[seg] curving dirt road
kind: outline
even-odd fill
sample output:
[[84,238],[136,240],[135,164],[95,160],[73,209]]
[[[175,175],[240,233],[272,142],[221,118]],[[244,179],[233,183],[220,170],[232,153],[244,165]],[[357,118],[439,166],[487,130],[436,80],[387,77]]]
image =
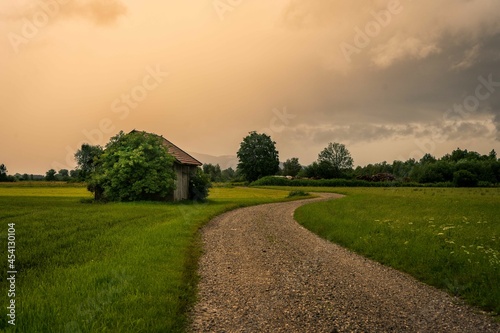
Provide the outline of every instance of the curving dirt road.
[[409,276],[354,254],[336,245],[323,240],[306,230],[293,220],[293,213],[297,207],[310,202],[341,197],[334,194],[322,194],[322,198],[284,203],[263,205],[236,210],[217,217],[203,228],[204,253],[200,262],[199,302],[193,308],[191,331],[196,332],[462,332],[500,332],[500,324],[442,292],[418,282]]

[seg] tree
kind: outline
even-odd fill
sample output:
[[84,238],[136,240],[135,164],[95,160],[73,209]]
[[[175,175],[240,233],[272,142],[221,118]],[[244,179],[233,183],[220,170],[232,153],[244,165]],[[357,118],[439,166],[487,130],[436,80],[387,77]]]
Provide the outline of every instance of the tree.
[[71,178],[75,180],[80,179],[79,172],[80,174],[80,170],[76,169],[75,170],[71,170],[69,173]]
[[467,150],[462,150],[459,148],[455,149],[457,150],[452,151],[450,158],[453,162],[457,162],[465,158],[467,154]]
[[223,181],[229,182],[227,181],[233,181],[236,177],[237,176],[235,170],[230,167],[228,169],[222,170],[222,173],[221,173]]
[[92,173],[95,169],[94,163],[97,159],[103,152],[103,148],[99,145],[93,146],[89,144],[82,144],[81,148],[76,152],[74,156],[78,166],[77,167],[79,180],[86,181],[90,179]]
[[174,158],[168,153],[167,148],[163,145],[160,137],[155,135],[142,132],[132,132],[126,135],[122,131],[111,139],[103,153],[94,163],[95,169],[89,182],[88,189],[95,194],[95,200],[114,201],[125,201],[152,200],[163,201],[168,199],[175,188],[175,182],[176,176],[173,168]]
[[453,166],[451,162],[445,161],[440,160],[432,163],[428,162],[419,165],[418,167],[414,168],[415,171],[412,175],[415,180],[421,183],[432,183],[452,181],[453,177]]
[[66,169],[62,169],[58,171],[57,178],[64,181],[68,181],[70,177],[69,176],[69,171]]
[[492,149],[488,155],[488,159],[490,159],[494,161],[497,161],[497,154],[495,150],[493,148],[493,151]]
[[396,177],[404,178],[408,180],[411,172],[414,167],[416,163],[415,159],[411,158],[404,162],[400,161],[393,161],[392,167],[393,173]]
[[428,153],[426,153],[420,160],[420,164],[424,164],[435,163],[437,161],[435,157]]
[[218,182],[222,181],[222,172],[218,163],[215,167],[213,164],[204,164],[203,167],[203,172],[209,176],[211,182]]
[[335,176],[340,176],[347,171],[352,169],[353,165],[353,160],[350,154],[345,145],[338,143],[330,143],[318,156],[318,163],[320,166],[323,165],[323,168],[328,167],[332,169],[331,174]]
[[329,179],[338,178],[342,176],[342,172],[337,168],[333,167],[331,163],[325,160],[321,160],[317,165],[317,177],[323,179]]
[[240,149],[237,153],[237,157],[239,158],[238,168],[248,181],[254,181],[265,176],[274,175],[279,171],[279,156],[275,146],[276,142],[272,141],[271,137],[265,134],[259,134],[254,131],[249,133],[249,135],[244,138],[240,145]]
[[317,162],[313,162],[312,164],[305,167],[301,173],[301,176],[303,176],[307,178],[321,178],[319,174],[319,166]]
[[51,169],[46,172],[45,180],[48,181],[55,181],[56,179],[56,171],[53,169]]
[[0,181],[6,181],[7,179],[7,173],[8,171],[5,165],[3,164],[1,164],[0,167]]
[[294,157],[294,158],[289,159],[283,163],[283,175],[285,176],[289,176],[296,177],[298,174],[302,169],[302,167],[299,162],[299,159]]

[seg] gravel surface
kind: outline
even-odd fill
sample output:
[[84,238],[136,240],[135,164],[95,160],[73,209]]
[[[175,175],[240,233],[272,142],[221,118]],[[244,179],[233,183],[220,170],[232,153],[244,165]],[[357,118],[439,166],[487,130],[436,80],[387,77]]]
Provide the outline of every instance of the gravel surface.
[[293,213],[297,207],[310,202],[341,197],[333,194],[322,194],[322,198],[284,203],[263,205],[236,210],[217,217],[203,228],[204,253],[200,261],[199,272],[201,277],[199,285],[198,302],[193,309],[191,331],[198,332],[500,332],[500,323],[494,322],[492,318],[465,305],[461,301],[431,287],[427,286],[404,274],[352,253],[341,247],[323,240],[299,225],[293,218]]

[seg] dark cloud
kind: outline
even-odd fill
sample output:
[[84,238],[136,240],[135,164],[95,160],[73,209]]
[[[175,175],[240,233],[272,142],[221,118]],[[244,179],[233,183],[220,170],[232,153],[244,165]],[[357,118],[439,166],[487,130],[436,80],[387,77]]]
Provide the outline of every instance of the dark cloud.
[[[309,67],[307,77],[312,77],[311,72],[317,71],[315,79],[308,81],[300,95],[290,97],[291,102],[297,99],[297,105],[288,105],[292,109],[296,106],[308,110],[310,131],[318,131],[313,135],[315,142],[327,142],[331,138],[356,142],[367,142],[400,136],[407,137],[421,137],[426,135],[425,128],[432,125],[433,131],[450,140],[464,139],[468,137],[492,138],[492,123],[500,129],[500,87],[494,87],[495,91],[477,105],[472,112],[459,113],[454,106],[462,105],[475,96],[477,87],[481,84],[479,77],[486,78],[491,74],[494,82],[500,82],[500,2],[493,0],[448,0],[436,2],[428,0],[416,2],[400,0],[402,8],[400,14],[394,15],[388,24],[351,58],[349,63],[338,49],[345,42],[353,46],[357,28],[364,29],[367,23],[375,20],[372,13],[387,9],[389,1],[352,1],[347,4],[339,0],[326,1],[320,0],[303,1],[291,0],[282,17],[286,25],[293,29],[316,30],[321,37],[307,46],[318,54],[318,60],[322,62],[323,69]],[[445,120],[451,109],[455,123],[451,124]],[[308,101],[308,106],[298,100]]]
[[319,144],[323,144],[336,141],[349,143],[358,142],[370,142],[392,138],[403,138],[415,136],[421,130],[418,126],[413,124],[407,125],[380,125],[360,123],[342,126],[336,125],[311,126],[305,125],[300,125],[287,130],[287,135],[297,140],[311,141]]
[[363,143],[369,143],[388,140],[396,141],[418,139],[424,139],[428,141],[442,142],[447,141],[463,141],[472,138],[484,137],[490,139],[494,138],[496,130],[493,124],[488,120],[480,121],[466,121],[448,122],[444,121],[429,123],[416,123],[403,125],[393,124],[379,124],[359,123],[341,126],[332,124],[326,124],[319,126],[300,125],[295,127],[288,128],[284,136],[288,139],[298,142],[313,142],[318,145],[323,145],[329,142],[340,142],[348,144]]

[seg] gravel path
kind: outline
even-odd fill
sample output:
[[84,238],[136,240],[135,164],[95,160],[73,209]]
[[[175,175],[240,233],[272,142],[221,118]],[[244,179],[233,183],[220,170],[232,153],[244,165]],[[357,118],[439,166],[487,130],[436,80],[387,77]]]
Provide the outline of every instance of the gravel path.
[[236,210],[217,217],[203,228],[204,253],[200,261],[199,301],[193,309],[191,331],[198,332],[500,332],[500,324],[442,292],[418,282],[409,276],[354,254],[336,245],[323,240],[308,231],[293,220],[293,213],[297,207],[310,202],[341,197],[333,194],[322,194],[322,198],[284,203],[263,205]]

